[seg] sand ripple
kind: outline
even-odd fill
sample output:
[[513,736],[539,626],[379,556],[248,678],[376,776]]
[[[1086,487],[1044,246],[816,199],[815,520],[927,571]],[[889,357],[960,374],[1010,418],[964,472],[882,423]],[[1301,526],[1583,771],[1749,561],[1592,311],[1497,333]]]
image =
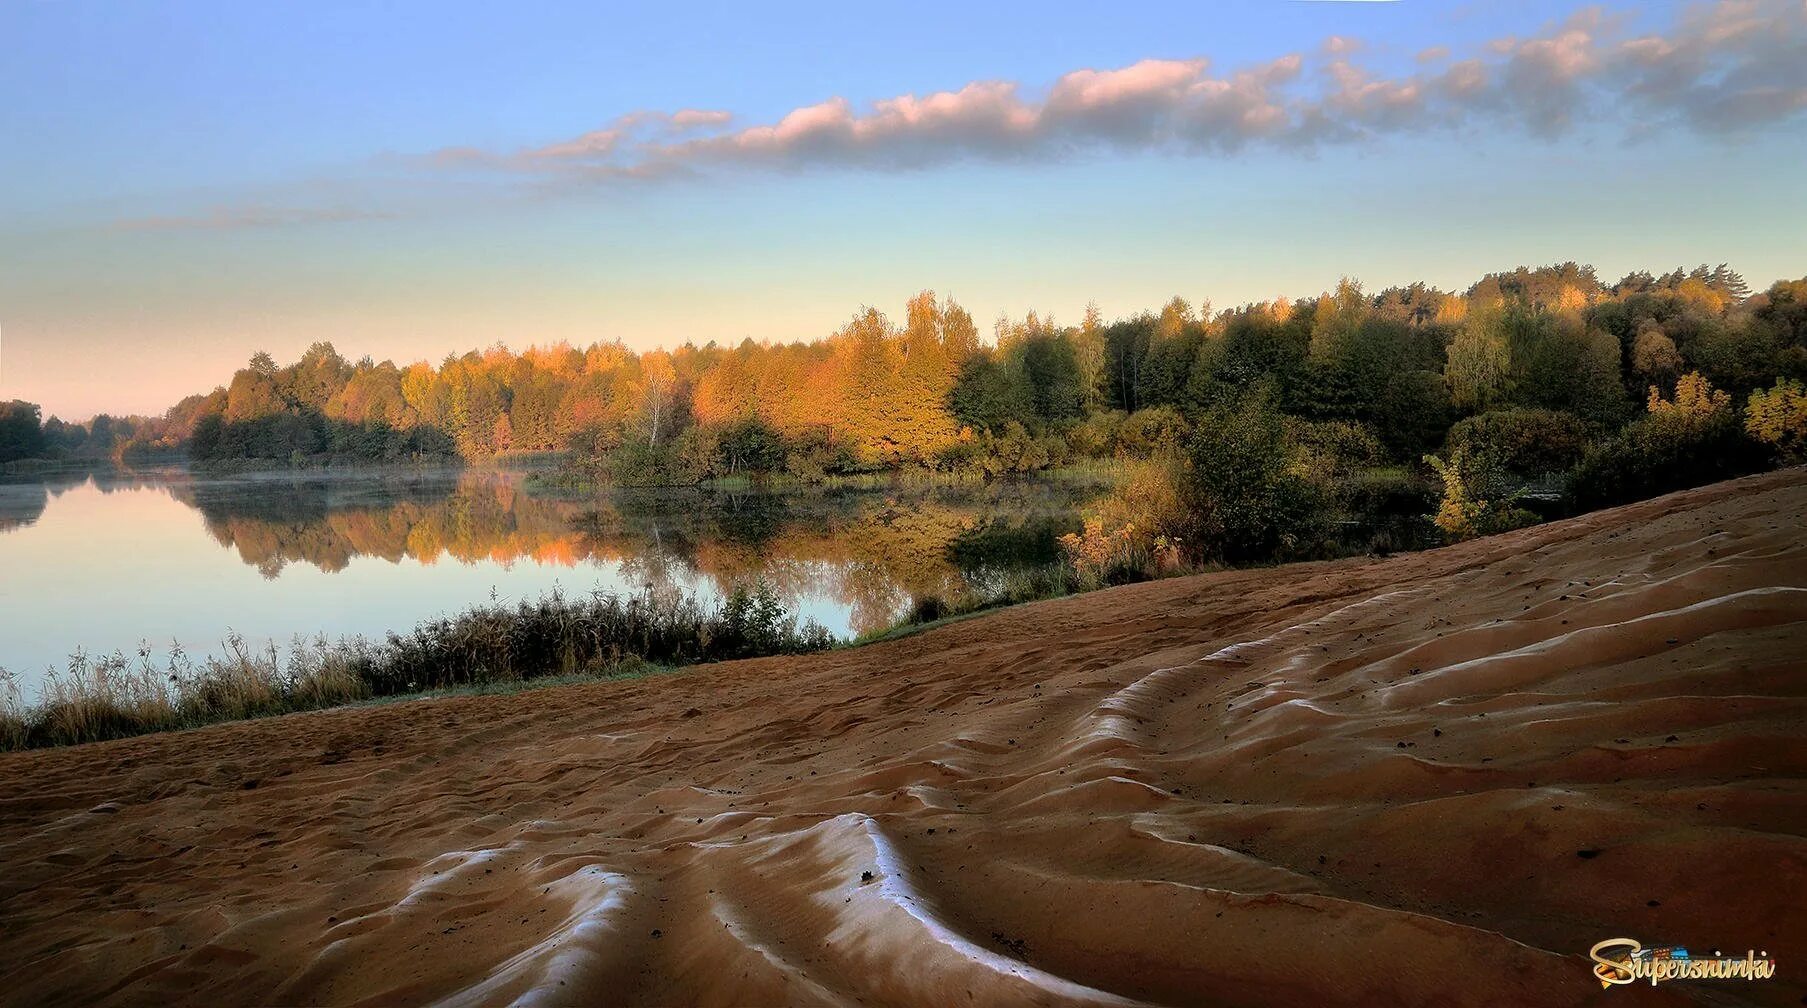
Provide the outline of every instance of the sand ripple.
[[[0,760],[0,1002],[7,1004],[1102,1004],[1800,1004],[1807,961],[1807,473],[1796,469],[1416,556],[1231,573],[1127,588],[1000,613],[855,652],[744,662],[633,682],[327,712]],[[1588,978],[1585,949],[1619,934],[1704,949],[1765,949],[1783,964],[1773,984],[1603,991]]]

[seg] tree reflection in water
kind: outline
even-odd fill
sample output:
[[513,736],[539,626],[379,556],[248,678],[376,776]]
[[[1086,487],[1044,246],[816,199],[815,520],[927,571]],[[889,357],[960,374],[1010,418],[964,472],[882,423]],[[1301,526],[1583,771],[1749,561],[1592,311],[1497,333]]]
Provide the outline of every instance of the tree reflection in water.
[[878,490],[622,490],[579,498],[527,493],[524,473],[503,470],[335,471],[212,478],[177,470],[155,478],[172,496],[199,511],[211,537],[272,580],[294,563],[337,573],[359,556],[432,564],[440,562],[559,565],[616,564],[631,583],[664,587],[708,578],[719,588],[762,578],[788,600],[804,595],[832,598],[849,609],[856,632],[887,626],[915,600],[980,594],[1012,572],[1057,561],[1056,536],[1078,527],[1077,510],[1103,488],[1043,482]]

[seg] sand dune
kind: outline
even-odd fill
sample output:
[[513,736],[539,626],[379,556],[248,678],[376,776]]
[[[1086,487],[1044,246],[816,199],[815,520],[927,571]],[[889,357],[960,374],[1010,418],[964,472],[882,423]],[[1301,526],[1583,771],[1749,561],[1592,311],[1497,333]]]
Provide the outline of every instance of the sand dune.
[[[709,667],[647,680],[334,711],[0,759],[0,999],[9,1004],[1294,1004],[1800,1004],[1807,985],[1807,471],[1793,469],[1425,554],[1231,573],[1140,585],[1002,612],[865,649]],[[1589,977],[1588,947],[1614,936],[1777,957],[1777,980],[1604,989]]]

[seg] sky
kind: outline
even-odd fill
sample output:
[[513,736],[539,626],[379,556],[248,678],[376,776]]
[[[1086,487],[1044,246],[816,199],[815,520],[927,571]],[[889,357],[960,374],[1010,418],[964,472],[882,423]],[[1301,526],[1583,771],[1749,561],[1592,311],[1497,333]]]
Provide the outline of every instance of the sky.
[[822,338],[866,303],[895,314],[922,288],[950,294],[982,320],[1029,310],[1075,322],[1093,300],[1109,319],[1156,307],[1174,295],[1219,306],[1320,292],[1350,274],[1372,290],[1420,279],[1458,290],[1489,271],[1568,260],[1595,264],[1603,276],[1727,261],[1755,287],[1807,274],[1807,0],[1581,5],[1571,2],[1223,0],[1103,6],[1095,3],[726,4],[621,5],[453,1],[364,4],[7,0],[0,12],[0,399],[23,398],[69,420],[100,412],[151,414],[222,383],[258,349],[286,362],[323,338],[352,359],[434,360],[473,348],[619,339],[631,346]]

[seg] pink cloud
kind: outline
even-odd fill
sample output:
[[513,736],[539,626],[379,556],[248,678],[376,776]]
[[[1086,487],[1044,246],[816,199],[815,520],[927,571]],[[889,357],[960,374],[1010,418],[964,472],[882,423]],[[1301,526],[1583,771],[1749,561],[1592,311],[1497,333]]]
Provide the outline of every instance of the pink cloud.
[[1587,6],[1534,35],[1493,38],[1455,61],[1449,46],[1432,46],[1417,53],[1417,72],[1380,74],[1354,61],[1367,48],[1359,38],[1332,36],[1310,58],[1298,53],[1216,74],[1206,59],[1147,59],[1115,69],[1080,68],[1059,76],[1039,97],[1015,81],[981,80],[953,90],[882,98],[861,107],[841,96],[792,109],[772,122],[733,129],[727,112],[631,113],[592,131],[526,151],[486,155],[459,147],[437,152],[434,162],[556,172],[571,169],[581,178],[652,178],[745,166],[907,168],[971,159],[1062,158],[1094,149],[1234,150],[1259,142],[1289,148],[1495,121],[1551,136],[1605,107],[1629,107],[1641,121],[1670,119],[1707,132],[1789,119],[1807,105],[1807,4],[1799,0],[1718,0],[1689,8],[1665,34],[1627,35],[1624,18]]
[[716,110],[684,109],[671,114],[670,121],[672,127],[683,130],[702,128],[714,128],[726,126],[734,117],[731,112]]
[[[1585,121],[1721,134],[1782,124],[1807,112],[1807,3],[1802,0],[1719,0],[1690,7],[1663,32],[1629,33],[1625,20],[1589,6],[1533,35],[1494,38],[1459,56],[1443,45],[1420,51],[1413,71],[1381,73],[1357,62],[1362,40],[1335,36],[1308,56],[1298,53],[1217,73],[1206,59],[1145,59],[1123,67],[1072,69],[1041,90],[1007,80],[977,80],[955,89],[887,97],[859,105],[840,95],[792,109],[769,122],[735,126],[735,116],[717,110],[634,111],[575,136],[509,152],[450,146],[413,161],[419,167],[525,174],[549,190],[599,182],[707,176],[716,172],[765,169],[912,169],[965,161],[1051,161],[1110,150],[1179,154],[1236,151],[1259,145],[1288,150],[1425,131],[1508,127],[1550,137]],[[149,218],[120,225],[135,228],[262,226],[357,217],[339,210],[297,211],[257,207],[191,218]]]

